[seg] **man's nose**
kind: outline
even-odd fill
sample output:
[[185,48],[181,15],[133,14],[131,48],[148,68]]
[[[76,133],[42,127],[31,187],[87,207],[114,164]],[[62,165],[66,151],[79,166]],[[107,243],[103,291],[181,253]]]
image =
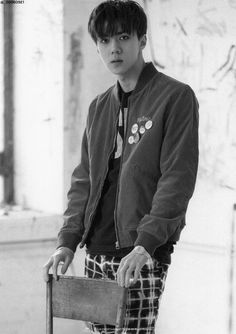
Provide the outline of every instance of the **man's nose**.
[[119,41],[118,41],[115,39],[112,40],[111,50],[112,54],[120,54],[122,52],[121,47]]

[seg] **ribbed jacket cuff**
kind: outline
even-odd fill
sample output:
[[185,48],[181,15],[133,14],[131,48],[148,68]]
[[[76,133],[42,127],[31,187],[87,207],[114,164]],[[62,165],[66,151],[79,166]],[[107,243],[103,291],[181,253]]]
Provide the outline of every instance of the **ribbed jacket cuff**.
[[61,247],[57,247],[57,250],[61,250],[65,249],[66,251],[70,253],[70,255],[73,255],[74,257],[74,253],[70,248],[63,246],[59,246]]
[[153,254],[157,246],[157,242],[156,238],[151,235],[151,234],[144,232],[140,232],[134,244],[134,246],[143,246],[150,255],[153,256]]
[[78,237],[74,234],[73,233],[63,232],[64,233],[59,233],[57,241],[57,249],[61,247],[66,247],[70,249],[74,252],[76,251],[77,246],[79,243],[80,242]]

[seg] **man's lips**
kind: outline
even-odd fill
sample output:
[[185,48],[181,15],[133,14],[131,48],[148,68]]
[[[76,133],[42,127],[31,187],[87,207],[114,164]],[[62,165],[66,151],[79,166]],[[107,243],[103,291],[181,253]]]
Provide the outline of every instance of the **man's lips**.
[[119,59],[115,60],[112,60],[111,63],[120,63],[124,61],[120,59]]

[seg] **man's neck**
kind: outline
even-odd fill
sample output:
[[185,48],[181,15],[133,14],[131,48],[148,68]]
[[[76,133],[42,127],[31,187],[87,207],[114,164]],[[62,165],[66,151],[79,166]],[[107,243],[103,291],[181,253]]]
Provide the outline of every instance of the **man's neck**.
[[133,67],[129,72],[122,76],[121,74],[118,78],[119,83],[124,92],[128,92],[133,91],[137,83],[139,76],[145,65],[143,58],[141,58]]

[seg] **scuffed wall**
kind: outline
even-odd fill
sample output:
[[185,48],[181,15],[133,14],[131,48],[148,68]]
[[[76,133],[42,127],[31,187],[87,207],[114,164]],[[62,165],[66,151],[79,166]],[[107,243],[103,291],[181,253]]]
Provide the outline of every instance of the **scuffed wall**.
[[227,0],[188,1],[182,0],[144,0],[144,4],[149,17],[150,29],[150,37],[152,48],[152,57],[164,72],[180,80],[189,83],[194,89],[200,102],[200,168],[199,172],[200,176],[210,178],[215,184],[236,189],[236,97],[236,2]]
[[70,52],[67,57],[67,61],[71,64],[70,65],[69,75],[69,88],[68,111],[67,116],[65,119],[65,124],[64,130],[69,131],[69,140],[67,148],[72,154],[78,150],[77,145],[76,139],[78,136],[78,131],[77,127],[82,121],[82,115],[77,112],[81,107],[80,102],[82,88],[81,83],[81,71],[83,67],[83,54],[82,47],[83,31],[81,27],[76,31],[72,32],[70,35]]

